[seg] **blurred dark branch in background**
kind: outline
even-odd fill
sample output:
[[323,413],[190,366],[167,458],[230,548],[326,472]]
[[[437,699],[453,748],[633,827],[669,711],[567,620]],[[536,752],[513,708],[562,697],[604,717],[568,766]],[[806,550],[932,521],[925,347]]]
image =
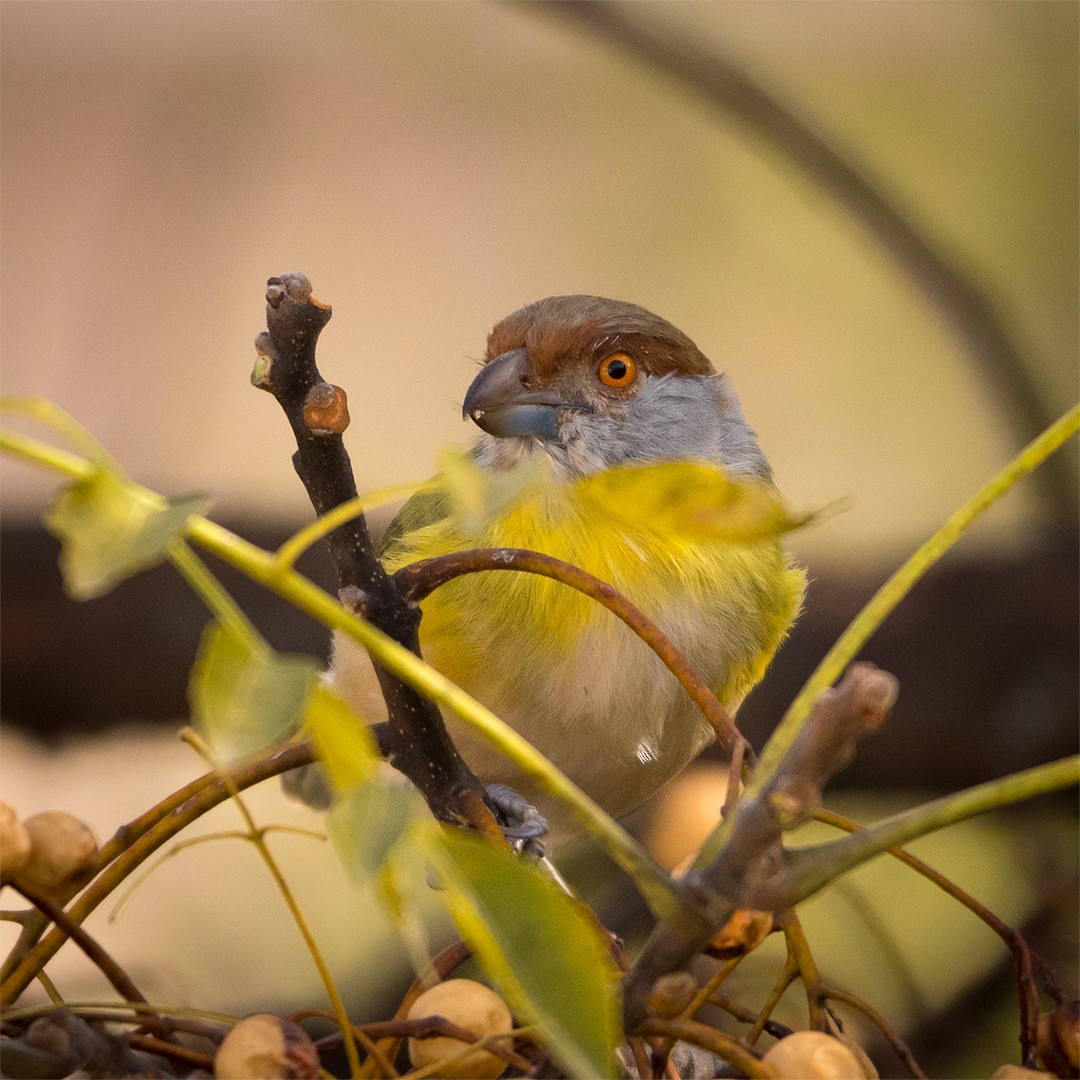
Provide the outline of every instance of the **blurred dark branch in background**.
[[[956,789],[1076,751],[1080,634],[1076,598],[1080,585],[1080,561],[1073,545],[1044,544],[1018,557],[980,554],[939,564],[882,626],[863,652],[865,658],[896,673],[904,687],[889,725],[863,746],[855,763],[833,784]],[[121,584],[115,591],[90,603],[77,603],[64,596],[57,567],[58,543],[40,525],[11,523],[2,532],[4,571],[0,626],[3,721],[51,742],[141,720],[174,726],[187,717],[186,682],[207,614],[200,600],[169,567],[160,566]],[[886,570],[821,566],[815,570],[806,610],[760,685],[739,711],[740,727],[757,748],[830,644],[880,583]],[[327,636],[320,624],[216,560],[213,569],[277,650],[326,656]],[[326,588],[336,588],[336,572],[324,544],[304,554],[297,568]],[[275,548],[288,536],[286,527],[227,520],[223,523],[265,548]]]
[[[807,121],[740,69],[699,42],[648,21],[649,5],[599,0],[507,0],[524,11],[573,19],[581,26],[673,80],[711,106],[716,107],[777,150],[855,218],[875,237],[955,332],[996,389],[1002,404],[1001,415],[1013,425],[1018,449],[1058,418],[1043,398],[1028,366],[989,296],[964,268],[949,259],[924,229],[902,212],[884,184],[811,126]],[[1072,528],[1080,511],[1076,485],[1068,456],[1059,454],[1047,462],[1031,480],[1040,486],[1049,516],[1059,528]]]

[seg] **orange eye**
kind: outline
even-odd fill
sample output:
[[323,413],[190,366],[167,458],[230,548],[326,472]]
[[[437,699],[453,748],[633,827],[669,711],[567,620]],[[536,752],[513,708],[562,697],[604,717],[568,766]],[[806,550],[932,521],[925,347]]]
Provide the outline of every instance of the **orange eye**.
[[617,352],[610,355],[600,362],[597,376],[604,385],[613,388],[625,388],[634,382],[637,372],[635,361],[629,354],[622,352]]

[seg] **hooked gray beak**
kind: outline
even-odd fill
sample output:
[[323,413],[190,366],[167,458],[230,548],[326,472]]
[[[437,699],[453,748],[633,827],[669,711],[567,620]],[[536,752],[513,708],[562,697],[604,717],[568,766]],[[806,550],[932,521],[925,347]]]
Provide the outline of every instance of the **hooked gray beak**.
[[527,349],[519,348],[496,357],[485,364],[468,389],[463,404],[463,417],[472,420],[484,431],[498,437],[518,436],[553,440],[558,438],[557,409],[567,403],[555,391],[531,389],[525,385],[527,366]]

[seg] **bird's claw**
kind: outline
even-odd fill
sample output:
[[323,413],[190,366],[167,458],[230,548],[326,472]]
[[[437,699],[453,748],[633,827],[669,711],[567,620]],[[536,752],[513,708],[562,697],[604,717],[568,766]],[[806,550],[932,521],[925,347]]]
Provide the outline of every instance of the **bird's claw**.
[[523,797],[507,785],[494,784],[485,786],[488,805],[495,814],[505,836],[515,847],[540,857],[544,854],[541,839],[547,834],[549,828],[547,820]]

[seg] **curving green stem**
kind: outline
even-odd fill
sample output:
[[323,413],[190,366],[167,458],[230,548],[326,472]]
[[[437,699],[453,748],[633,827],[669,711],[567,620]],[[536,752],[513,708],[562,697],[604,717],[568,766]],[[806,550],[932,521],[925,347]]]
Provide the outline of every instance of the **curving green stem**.
[[842,874],[888,850],[990,810],[997,809],[1080,784],[1080,754],[994,780],[904,811],[836,840],[786,851],[784,857],[787,872],[778,896],[767,905],[789,906],[801,902]]
[[[981,514],[1057,450],[1080,429],[1080,405],[1076,405],[1030,443],[968,500],[958,508],[936,532],[916,550],[876,593],[832,646],[784,714],[764,748],[743,796],[747,799],[756,797],[776,774],[820,695],[833,684],[862,646],[931,566],[939,560]],[[734,816],[728,815],[701,847],[695,866],[702,868],[712,863],[727,842]]]
[[[543,757],[531,744],[470,695],[369,623],[348,612],[336,599],[294,570],[278,553],[269,553],[204,517],[191,515],[184,530],[187,538],[266,586],[330,628],[339,629],[365,648],[376,662],[425,695],[462,718],[548,792],[569,806],[612,858],[630,876],[657,917],[679,910],[680,889],[604,810]],[[83,481],[98,468],[94,463],[28,437],[0,429],[0,449],[31,464]],[[165,505],[163,497],[127,480],[134,497]]]

